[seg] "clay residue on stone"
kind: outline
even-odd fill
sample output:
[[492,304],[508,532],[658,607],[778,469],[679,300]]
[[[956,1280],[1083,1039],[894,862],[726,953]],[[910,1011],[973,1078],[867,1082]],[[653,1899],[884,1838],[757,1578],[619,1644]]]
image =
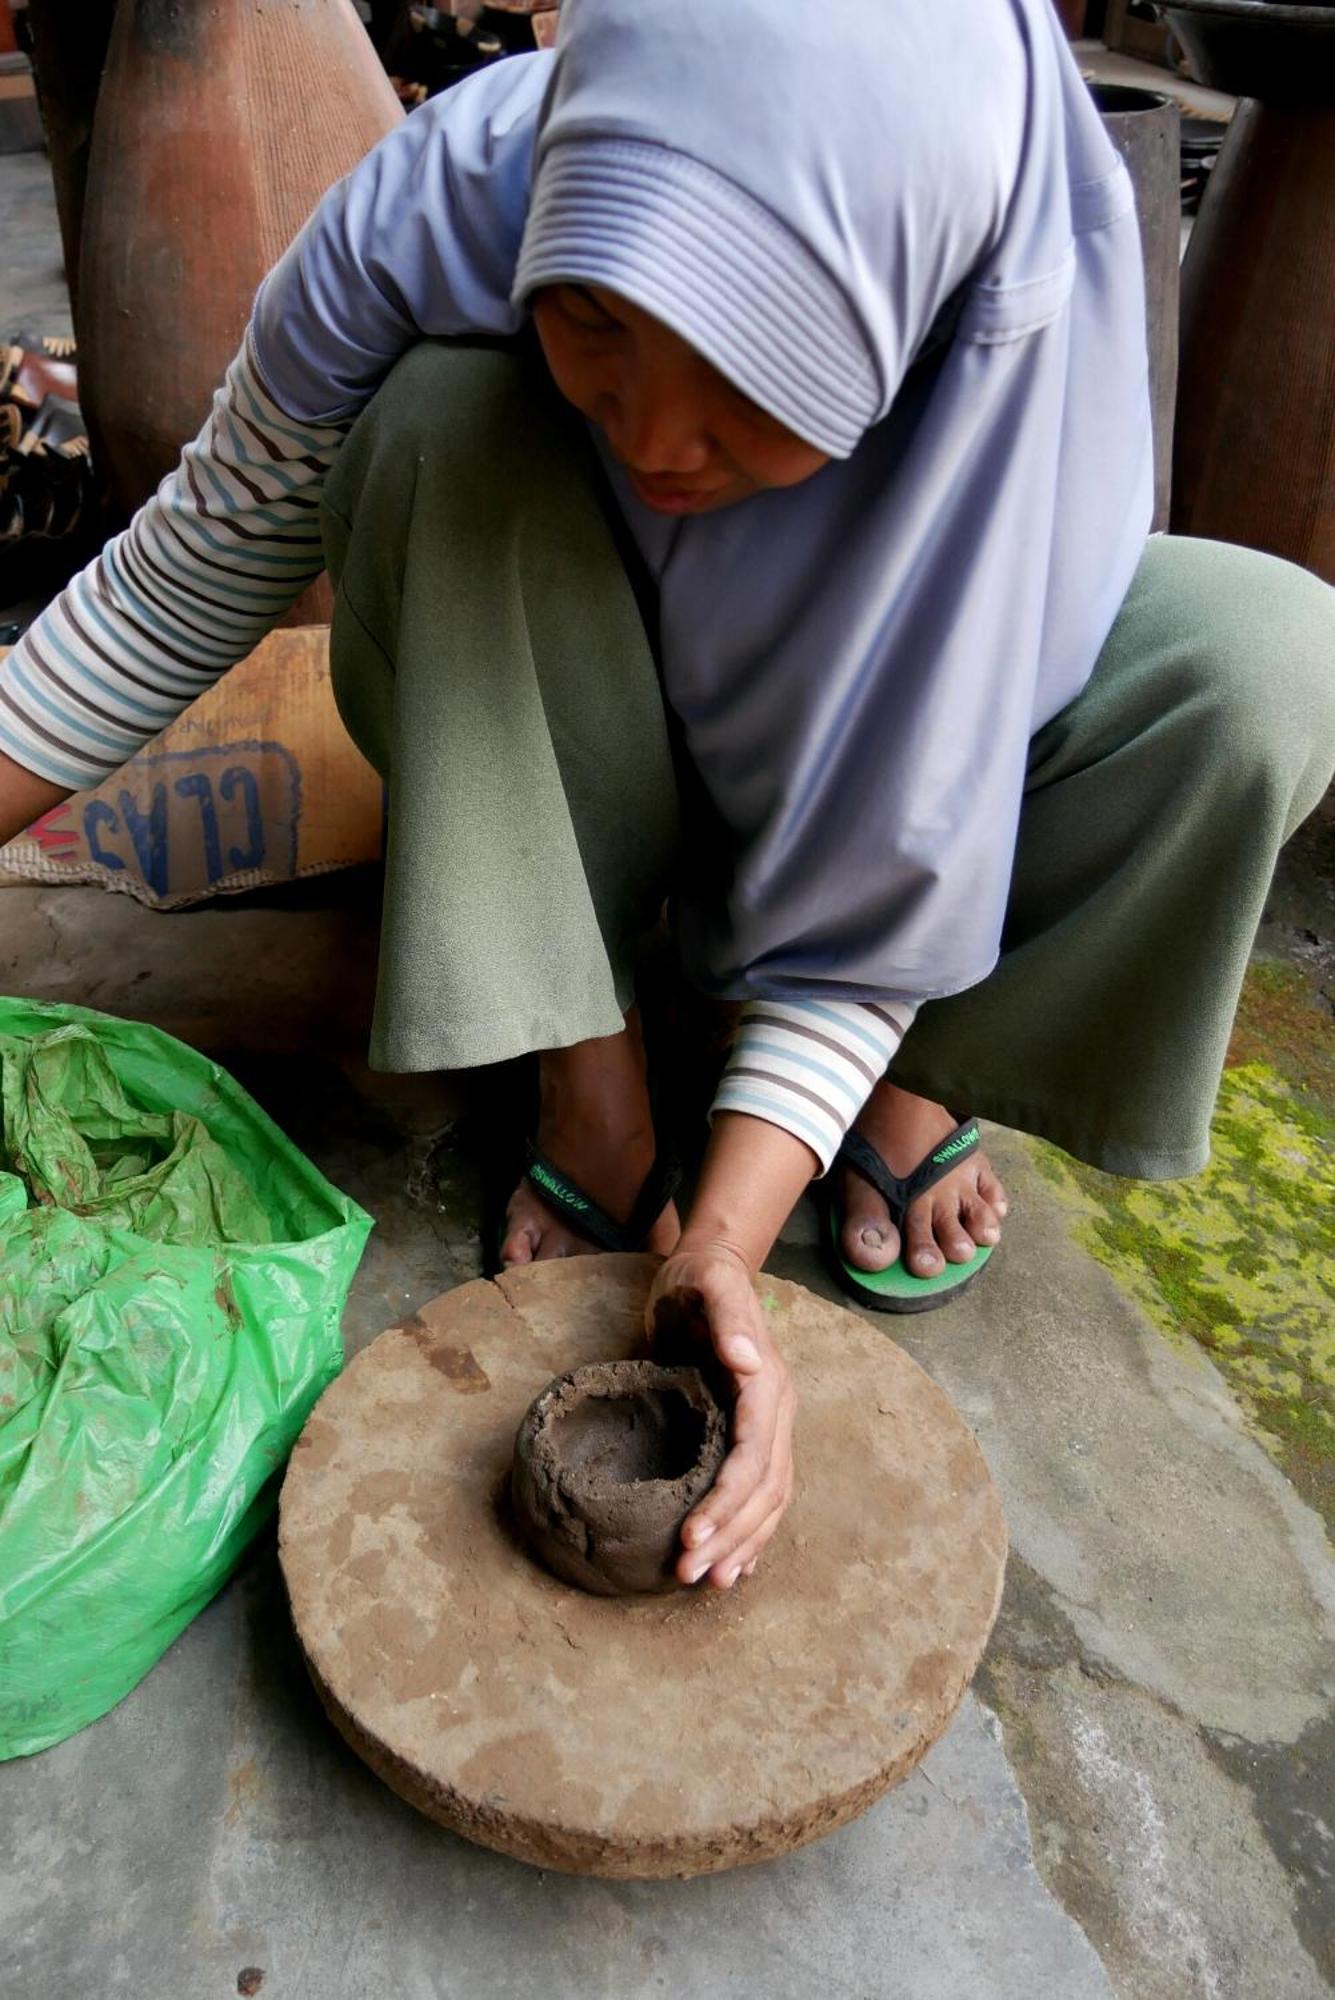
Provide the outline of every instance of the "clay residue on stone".
[[[878,1326],[775,1277],[764,1281],[774,1338],[789,1365],[802,1407],[800,1478],[793,1509],[746,1590],[611,1599],[560,1586],[513,1544],[513,1509],[495,1510],[498,1485],[509,1479],[516,1430],[536,1391],[555,1374],[631,1353],[659,1261],[646,1255],[544,1261],[460,1286],[420,1309],[434,1341],[470,1351],[492,1382],[489,1393],[463,1394],[395,1329],[364,1349],[325,1393],[317,1421],[330,1435],[319,1450],[294,1452],[283,1493],[279,1549],[298,1631],[319,1694],[340,1734],[396,1792],[453,1832],[541,1868],[622,1879],[684,1877],[772,1859],[845,1823],[902,1778],[946,1727],[987,1640],[1000,1592],[1006,1538],[996,1491],[949,1398]],[[373,1547],[381,1558],[374,1585],[350,1576],[347,1565]],[[414,1420],[386,1420],[408,1381],[418,1402]],[[931,1498],[927,1507],[905,1495],[907,1478]],[[937,1665],[934,1685],[914,1665],[926,1655]],[[430,1630],[399,1620],[405,1606]]]
[[530,1553],[562,1580],[601,1595],[660,1593],[679,1587],[675,1572],[682,1522],[712,1486],[727,1449],[727,1421],[697,1368],[664,1368],[647,1361],[621,1361],[584,1367],[554,1380],[532,1403],[516,1435],[511,1491],[517,1524]]
[[418,1348],[430,1365],[444,1375],[455,1389],[464,1394],[480,1393],[490,1389],[490,1380],[469,1348],[457,1346],[440,1340],[420,1314],[413,1314],[396,1329],[404,1335]]

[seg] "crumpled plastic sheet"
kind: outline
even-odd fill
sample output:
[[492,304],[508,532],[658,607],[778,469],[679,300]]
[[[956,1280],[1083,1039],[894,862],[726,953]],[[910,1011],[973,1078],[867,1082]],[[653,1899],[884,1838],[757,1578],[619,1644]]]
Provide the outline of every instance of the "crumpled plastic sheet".
[[329,1183],[223,1070],[159,1030],[81,1009],[0,998],[0,1758],[32,1753],[60,1741],[122,1700],[224,1583],[273,1508],[284,1462],[315,1400],[342,1367],[341,1313],[372,1222]]

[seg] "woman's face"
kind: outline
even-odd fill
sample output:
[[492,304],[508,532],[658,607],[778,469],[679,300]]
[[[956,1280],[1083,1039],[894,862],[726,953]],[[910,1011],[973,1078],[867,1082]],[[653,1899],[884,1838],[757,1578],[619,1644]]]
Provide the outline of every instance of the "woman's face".
[[552,375],[562,394],[601,430],[643,504],[660,513],[677,516],[717,510],[767,489],[798,484],[828,463],[827,457],[748,399],[692,347],[648,313],[603,287],[563,284],[540,289],[533,301],[534,322]]

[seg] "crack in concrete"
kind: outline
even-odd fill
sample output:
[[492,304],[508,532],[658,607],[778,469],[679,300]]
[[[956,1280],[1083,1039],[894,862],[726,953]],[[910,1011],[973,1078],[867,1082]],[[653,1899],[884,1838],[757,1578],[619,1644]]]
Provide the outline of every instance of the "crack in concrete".
[[1250,1793],[1261,1830],[1294,1887],[1294,1924],[1310,1953],[1335,1991],[1335,1829],[1319,1809],[1322,1803],[1335,1814],[1335,1715],[1312,1724],[1294,1744],[1256,1744],[1206,1729],[1201,1732],[1203,1743],[1221,1770]]
[[[1011,1766],[1029,1812],[1034,1862],[1046,1886],[1089,1937],[1119,1989],[1138,2000],[1252,2000],[1256,1993],[1315,2000],[1331,1968],[1330,1893],[1335,1874],[1335,1838],[1318,1809],[1334,1788],[1335,1724],[1315,1725],[1302,1740],[1306,1753],[1295,1763],[1295,1746],[1249,1744],[1206,1730],[1167,1699],[1088,1657],[1062,1598],[1033,1567],[1012,1553],[1003,1605],[975,1689],[995,1712]],[[1199,1876],[1200,1859],[1213,1851],[1232,1896],[1214,1903],[1212,1875]],[[1237,1901],[1249,1906],[1250,1929],[1270,1933],[1264,1955],[1231,1914]],[[1263,1984],[1246,1984],[1250,1958],[1271,1968]],[[1226,1779],[1222,1788],[1209,1780],[1207,1761]],[[1184,1782],[1164,1784],[1176,1768]]]

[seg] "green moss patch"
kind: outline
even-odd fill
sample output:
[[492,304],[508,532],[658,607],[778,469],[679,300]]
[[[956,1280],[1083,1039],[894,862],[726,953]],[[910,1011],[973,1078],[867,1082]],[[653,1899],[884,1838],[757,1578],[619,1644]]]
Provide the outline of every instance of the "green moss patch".
[[1212,1129],[1212,1161],[1202,1174],[1188,1181],[1145,1183],[1102,1175],[1045,1144],[1034,1145],[1039,1169],[1076,1210],[1079,1236],[1169,1336],[1191,1338],[1211,1354],[1263,1438],[1300,1489],[1335,1528],[1335,1031],[1301,970],[1262,962],[1250,971]]

